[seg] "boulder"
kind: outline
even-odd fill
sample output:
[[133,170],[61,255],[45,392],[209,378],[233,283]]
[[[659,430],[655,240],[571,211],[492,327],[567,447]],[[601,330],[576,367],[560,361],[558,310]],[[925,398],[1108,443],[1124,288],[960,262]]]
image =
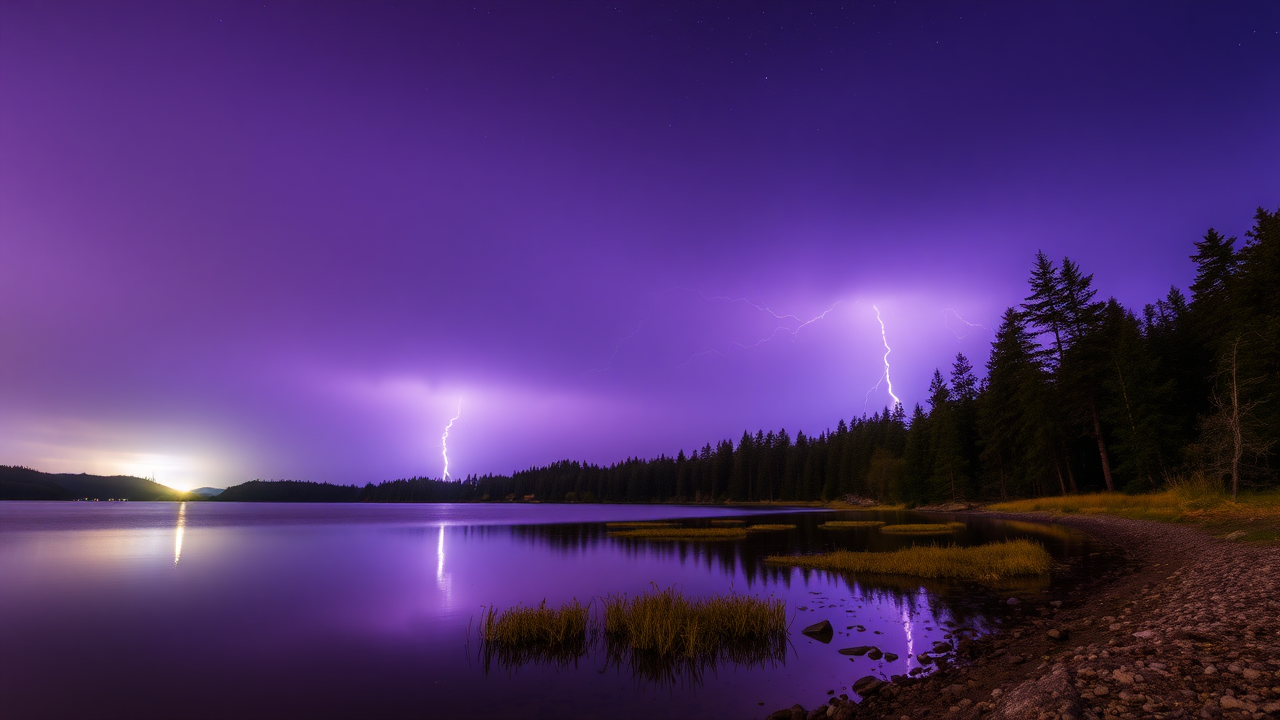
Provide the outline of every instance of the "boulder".
[[855,646],[857,647],[843,648],[838,651],[841,655],[861,656],[865,655],[874,648],[870,646]]
[[885,684],[882,680],[870,675],[858,679],[853,684],[851,689],[855,692],[864,697],[871,695],[880,690],[881,686]]
[[988,717],[1004,720],[1021,720],[1041,717],[1043,713],[1055,717],[1081,718],[1083,709],[1079,696],[1064,667],[1058,666],[1049,674],[1037,679],[1027,681],[998,697],[994,710]]
[[834,636],[833,627],[829,621],[824,620],[820,622],[809,626],[802,630],[803,634],[825,644],[830,642]]
[[776,711],[768,716],[767,720],[807,720],[808,714],[801,705],[797,704],[789,708]]

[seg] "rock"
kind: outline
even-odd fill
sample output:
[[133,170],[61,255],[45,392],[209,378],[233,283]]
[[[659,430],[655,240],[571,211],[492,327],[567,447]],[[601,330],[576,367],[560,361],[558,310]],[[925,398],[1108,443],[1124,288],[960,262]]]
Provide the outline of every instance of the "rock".
[[1220,707],[1227,710],[1242,710],[1248,712],[1254,712],[1258,707],[1252,703],[1227,695],[1220,698],[1219,703]]
[[825,644],[830,642],[835,634],[830,621],[824,620],[820,622],[807,627],[801,631],[803,634]]
[[1021,602],[1018,598],[1014,597],[1010,597],[1006,602],[1009,606],[1016,606]]
[[888,662],[893,662],[899,659],[899,655],[894,653],[886,652],[883,656],[884,660]]
[[884,654],[877,648],[873,648],[867,653],[867,657],[872,660],[880,660]]
[[1058,600],[1054,600],[1049,603],[1052,607],[1056,608],[1060,608],[1062,606],[1063,602],[1064,601]]
[[855,692],[864,697],[871,695],[880,690],[884,682],[877,678],[869,675],[858,679],[853,684],[851,689]]
[[807,720],[809,715],[800,704],[796,704],[790,708],[776,711],[768,716],[767,720]]
[[1132,633],[1133,637],[1141,639],[1150,639],[1155,637],[1156,633],[1151,630],[1144,630]]
[[871,646],[855,646],[857,647],[843,648],[837,651],[841,654],[849,656],[863,656],[873,649]]
[[1247,535],[1246,531],[1239,530],[1228,534],[1224,538],[1224,540],[1229,541],[1235,541],[1241,539]]
[[1068,639],[1070,635],[1069,629],[1061,628],[1063,629],[1054,628],[1047,631],[1047,636],[1051,639],[1057,641],[1064,641]]
[[1004,720],[1023,720],[1027,718],[1039,718],[1046,710],[1051,717],[1080,717],[1082,710],[1079,695],[1071,683],[1065,670],[1055,669],[1055,671],[1041,678],[1027,681],[1006,693],[999,694],[993,693],[993,697],[996,701],[995,708],[988,717]]

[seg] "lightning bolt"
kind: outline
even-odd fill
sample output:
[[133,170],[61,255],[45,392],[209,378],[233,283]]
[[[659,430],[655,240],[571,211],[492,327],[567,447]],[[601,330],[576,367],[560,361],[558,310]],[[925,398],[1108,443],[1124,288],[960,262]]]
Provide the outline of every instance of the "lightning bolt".
[[[884,323],[877,306],[873,304],[873,308],[876,313],[876,318],[880,325],[883,343],[886,351],[883,357],[885,369],[880,379],[867,393],[868,399],[871,392],[879,388],[881,380],[886,383],[889,395],[893,399],[895,407],[901,405],[900,399],[894,394],[892,387],[892,383],[890,375],[890,365],[888,359],[891,349],[887,341],[887,336]],[[864,414],[865,412],[866,401],[864,398]]]
[[678,366],[683,368],[699,357],[711,354],[727,357],[729,352],[734,349],[748,350],[772,341],[784,332],[793,343],[800,330],[813,323],[823,319],[842,302],[838,300],[820,314],[807,320],[792,314],[778,314],[762,301],[758,304],[746,298],[738,298],[726,296],[709,296],[698,291],[691,290],[707,301],[723,301],[744,303],[779,320],[794,320],[800,324],[793,329],[787,326],[776,327],[769,335],[753,343],[731,342],[724,351],[714,348],[695,353]]
[[[677,366],[683,368],[699,357],[714,354],[725,358],[733,349],[748,350],[772,341],[784,334],[794,341],[800,330],[813,323],[823,319],[842,302],[837,301],[819,315],[806,319],[796,315],[776,312],[763,300],[756,302],[748,298],[722,295],[710,295],[703,291],[692,288],[676,286],[664,289],[653,294],[649,299],[649,309],[632,331],[618,340],[606,362],[601,366],[584,371],[584,375],[602,373],[609,369],[623,346],[640,332],[653,314],[652,304],[657,297],[674,292],[682,292],[694,294],[706,301],[713,302],[719,301],[745,304],[777,320],[788,323],[788,325],[776,327],[770,334],[752,343],[732,342],[724,350],[713,348],[695,353]],[[790,323],[798,323],[793,329]]]
[[442,479],[447,480],[449,477],[449,461],[447,451],[447,439],[451,428],[454,422],[460,418],[461,410],[461,402],[459,399],[456,415],[450,419],[444,430],[442,437],[443,474]]
[[[990,328],[980,324],[970,322],[961,316],[952,308],[946,308],[945,310],[970,328],[981,328],[990,332]],[[944,312],[944,325],[956,335],[957,339],[962,339],[968,335],[968,331],[962,335],[949,325],[948,317]]]
[[603,373],[609,368],[614,360],[617,356],[623,344],[637,335],[648,320],[652,312],[651,308],[631,332],[617,341],[611,354],[602,367],[588,369],[584,374]]

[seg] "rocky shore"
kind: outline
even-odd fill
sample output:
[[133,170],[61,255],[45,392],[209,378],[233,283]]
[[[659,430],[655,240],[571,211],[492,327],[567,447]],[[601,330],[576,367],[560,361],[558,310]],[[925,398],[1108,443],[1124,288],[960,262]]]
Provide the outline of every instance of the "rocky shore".
[[[798,705],[769,714],[769,720],[968,718],[1103,720],[1107,718],[1280,718],[1280,548],[1245,545],[1218,539],[1194,528],[1101,516],[1063,516],[1051,520],[1080,530],[1114,547],[1120,559],[1111,570],[1093,577],[1079,577],[1037,597],[1009,600],[1001,633],[975,640],[957,639],[953,660],[928,677],[862,678],[852,687],[862,695],[832,697],[809,711]],[[1043,521],[1048,517],[1016,516]]]

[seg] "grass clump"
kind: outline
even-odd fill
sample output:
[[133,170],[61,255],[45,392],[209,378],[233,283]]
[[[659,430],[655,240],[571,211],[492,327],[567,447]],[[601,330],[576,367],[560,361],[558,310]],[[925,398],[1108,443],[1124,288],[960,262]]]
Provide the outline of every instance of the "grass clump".
[[723,541],[744,539],[748,534],[745,528],[683,528],[673,527],[667,528],[657,527],[615,531],[608,532],[610,537],[658,540],[683,541]]
[[678,523],[670,522],[634,521],[628,522],[612,522],[606,523],[606,527],[612,529],[632,529],[655,528],[666,528],[677,527]]
[[886,525],[885,521],[874,520],[855,520],[851,521],[829,521],[819,525],[820,529],[834,530],[864,528],[879,527]]
[[888,552],[839,551],[821,554],[797,556],[769,556],[765,562],[836,572],[902,575],[933,579],[960,580],[990,583],[1013,578],[1048,574],[1052,566],[1052,558],[1042,546],[1029,540],[1014,540],[971,547],[920,546]]
[[889,534],[922,535],[947,534],[964,528],[965,524],[961,522],[949,522],[947,523],[933,523],[886,525],[880,528],[881,532]]
[[794,530],[797,526],[794,524],[758,524],[745,527],[747,532],[764,531],[781,531]]
[[655,590],[636,596],[615,595],[604,598],[604,636],[614,652],[637,653],[652,661],[667,661],[678,659],[713,662],[722,658],[742,662],[757,662],[763,658],[784,658],[788,629],[784,601],[775,599],[766,600],[734,593],[702,599],[687,599],[673,589]]
[[1222,536],[1238,531],[1246,532],[1242,540],[1275,543],[1280,541],[1280,491],[1242,492],[1234,502],[1220,485],[1193,478],[1189,480],[1170,478],[1170,490],[1142,494],[1100,493],[1010,501],[988,506],[988,510],[1000,512],[1046,512],[1058,514],[1105,514],[1133,519],[1194,525],[1214,534]]
[[481,649],[487,666],[494,658],[507,665],[529,662],[569,662],[583,655],[587,648],[588,609],[575,599],[556,609],[548,607],[545,600],[536,607],[517,606],[500,612],[491,606],[481,618],[480,631]]

